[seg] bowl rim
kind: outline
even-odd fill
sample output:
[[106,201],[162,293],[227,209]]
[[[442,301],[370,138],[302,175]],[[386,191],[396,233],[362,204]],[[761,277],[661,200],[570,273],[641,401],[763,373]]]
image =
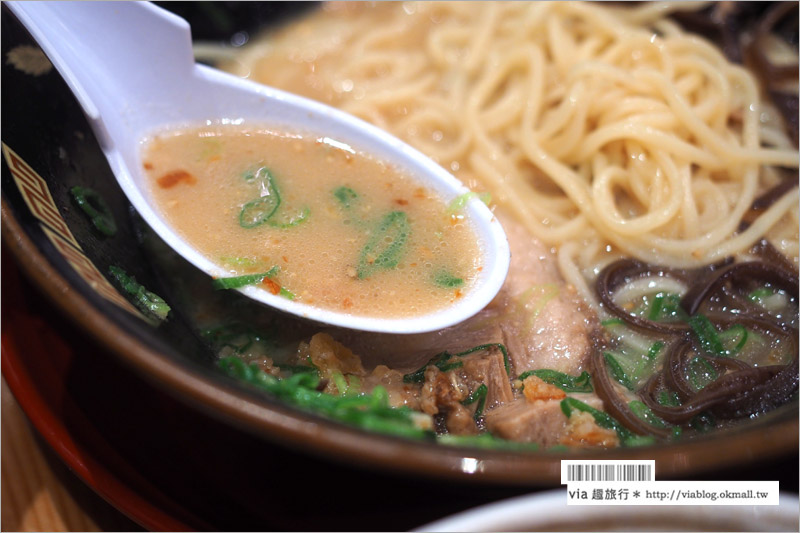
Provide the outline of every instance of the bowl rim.
[[[541,452],[519,452],[463,447],[453,447],[372,433],[301,410],[225,381],[221,373],[218,380],[192,366],[191,362],[174,360],[148,346],[111,318],[102,313],[50,263],[13,215],[7,199],[3,196],[0,210],[3,238],[21,270],[65,315],[122,361],[127,366],[175,397],[220,419],[278,444],[298,448],[318,456],[358,465],[376,467],[406,475],[528,486],[552,486],[560,483],[560,463],[562,459],[655,459],[659,477],[689,476],[701,472],[724,468],[740,462],[742,453],[721,453],[721,450],[747,450],[747,457],[762,460],[783,456],[798,450],[798,419],[789,418],[751,428],[743,428],[690,441],[638,448],[593,451],[585,453]],[[725,438],[723,447],[712,445]]]

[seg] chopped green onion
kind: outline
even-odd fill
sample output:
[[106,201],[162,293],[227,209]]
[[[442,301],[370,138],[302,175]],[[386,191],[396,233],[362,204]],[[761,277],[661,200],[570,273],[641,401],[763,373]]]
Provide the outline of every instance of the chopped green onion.
[[610,374],[617,381],[629,390],[634,390],[634,386],[630,376],[625,371],[617,358],[609,352],[605,352],[603,355]]
[[259,262],[251,258],[245,257],[241,257],[223,256],[218,259],[224,264],[245,267],[253,267],[259,264]]
[[689,380],[693,388],[697,391],[702,389],[717,379],[719,375],[717,371],[706,358],[699,357],[695,357],[688,363],[688,373]]
[[212,285],[216,290],[235,289],[259,283],[265,278],[270,278],[276,276],[281,267],[275,266],[266,272],[255,274],[251,274],[226,278],[219,278],[212,281]]
[[245,204],[239,214],[239,223],[241,227],[249,229],[259,226],[267,221],[277,210],[280,205],[280,198],[277,193],[261,197]]
[[354,190],[349,187],[341,186],[334,190],[333,194],[340,203],[344,208],[350,208],[357,198],[358,198],[358,194]]
[[531,370],[524,372],[517,377],[521,381],[531,375],[535,375],[547,383],[557,386],[566,392],[593,392],[593,388],[591,382],[591,377],[588,371],[584,371],[578,376],[572,376],[555,370],[545,369],[540,369],[536,370]]
[[654,296],[646,317],[652,321],[679,320],[686,320],[686,314],[680,305],[681,295],[674,293],[669,293],[659,292]]
[[462,403],[462,405],[469,405],[477,401],[478,403],[476,410],[473,416],[476,421],[482,416],[488,391],[488,389],[486,385],[482,383],[479,387],[468,396]]
[[665,406],[676,407],[681,405],[680,399],[677,393],[673,391],[662,390],[657,398],[658,404]]
[[110,237],[116,235],[117,227],[113,214],[110,208],[103,198],[95,191],[87,187],[75,186],[70,189],[74,200],[81,209],[90,219],[95,228],[102,234]]
[[589,413],[594,419],[598,426],[608,429],[614,430],[617,434],[621,443],[628,445],[627,441],[635,442],[633,433],[612,417],[606,413],[592,407],[581,401],[571,397],[567,397],[560,402],[560,406],[563,413],[569,418],[574,410]]
[[732,355],[739,353],[744,347],[748,340],[749,334],[748,330],[742,324],[736,324],[719,334],[719,338],[728,353]]
[[625,324],[624,320],[620,318],[612,318],[605,320],[601,321],[601,325],[604,327],[616,326]]
[[298,225],[306,221],[310,214],[310,210],[308,207],[304,207],[298,214],[291,218],[282,222],[277,221],[270,219],[266,221],[269,226],[281,229],[287,229]]
[[[264,223],[274,215],[281,203],[281,197],[272,175],[266,168],[262,167],[256,171],[254,175],[247,181],[254,180],[262,175],[264,194],[258,198],[245,204],[242,208],[239,215],[239,222],[240,226],[248,229],[256,227]],[[244,179],[249,179],[247,175]]]
[[280,399],[296,406],[360,428],[383,433],[412,438],[431,438],[433,433],[429,430],[420,428],[416,422],[420,415],[406,406],[394,408],[389,405],[388,392],[381,386],[375,387],[371,393],[362,393],[354,395],[333,395],[317,390],[320,383],[320,377],[310,372],[301,372],[287,378],[280,379],[266,373],[255,364],[248,365],[236,357],[229,357],[219,360],[219,367],[230,376],[266,391]]
[[279,295],[290,300],[294,300],[296,299],[296,295],[292,292],[284,287],[281,287],[279,291]]
[[755,290],[751,292],[748,296],[749,300],[755,303],[760,303],[760,301],[771,296],[776,293],[772,288],[768,287],[763,287]]
[[703,350],[712,355],[723,357],[732,355],[721,343],[717,330],[708,318],[701,314],[693,315],[689,320],[689,324],[697,337]]
[[464,282],[463,278],[456,277],[449,272],[443,269],[435,272],[433,279],[434,284],[440,287],[445,288],[456,288],[462,286]]
[[667,426],[665,422],[659,417],[644,403],[638,400],[633,400],[628,405],[631,410],[637,417],[656,428],[666,428]]
[[362,250],[358,261],[357,274],[358,279],[364,279],[372,275],[378,269],[390,269],[396,267],[403,255],[410,232],[410,227],[406,213],[399,211],[393,211],[386,214],[380,222],[374,233]]
[[166,319],[171,309],[169,305],[158,295],[148,290],[142,285],[137,282],[135,278],[120,268],[115,266],[109,266],[109,273],[127,294],[132,297],[137,308],[151,318],[161,321]]
[[447,209],[447,213],[451,215],[462,211],[467,204],[472,198],[477,197],[487,205],[491,202],[491,194],[487,192],[482,193],[468,192],[458,196],[450,202]]
[[656,341],[650,348],[647,354],[647,359],[654,362],[658,354],[665,345],[664,341]]

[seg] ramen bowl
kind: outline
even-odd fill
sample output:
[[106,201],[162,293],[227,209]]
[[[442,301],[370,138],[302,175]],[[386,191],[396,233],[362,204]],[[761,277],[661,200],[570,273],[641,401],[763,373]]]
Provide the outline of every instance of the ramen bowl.
[[[268,394],[243,385],[220,372],[215,354],[199,335],[190,309],[177,304],[175,272],[187,273],[183,280],[203,275],[168,252],[132,209],[113,177],[104,156],[72,93],[7,9],[3,9],[3,125],[2,220],[3,240],[29,279],[45,293],[66,318],[104,347],[130,370],[181,401],[217,419],[278,445],[368,468],[427,478],[512,485],[543,486],[559,484],[561,459],[654,459],[658,478],[692,477],[760,460],[796,459],[798,446],[798,410],[796,401],[746,423],[688,440],[635,448],[622,448],[605,451],[514,451],[465,446],[452,446],[365,431],[292,406]],[[141,285],[173,304],[168,320],[156,323],[144,316],[109,273],[112,266],[122,268]],[[116,219],[117,231],[110,237],[100,233],[74,200],[73,187],[95,190]]]

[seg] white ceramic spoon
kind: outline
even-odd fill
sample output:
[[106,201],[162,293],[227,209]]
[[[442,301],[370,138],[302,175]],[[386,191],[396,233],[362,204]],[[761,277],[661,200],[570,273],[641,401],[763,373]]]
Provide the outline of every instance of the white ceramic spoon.
[[[5,2],[31,33],[77,97],[121,187],[133,206],[170,247],[213,278],[230,276],[224,268],[210,261],[179,236],[156,210],[145,183],[140,154],[143,139],[155,132],[170,127],[217,123],[267,124],[291,131],[310,132],[335,139],[409,172],[448,201],[469,191],[465,186],[429,158],[383,131],[345,113],[310,100],[264,86],[194,63],[189,23],[175,15],[147,2]],[[488,209],[478,198],[469,200],[465,213],[473,223],[481,243],[483,268],[473,289],[452,306],[438,312],[410,318],[388,318],[355,316],[292,301],[251,286],[239,290],[248,296],[273,307],[314,321],[360,330],[393,333],[413,333],[437,330],[467,319],[488,304],[500,289],[508,270],[510,254],[504,231]]]

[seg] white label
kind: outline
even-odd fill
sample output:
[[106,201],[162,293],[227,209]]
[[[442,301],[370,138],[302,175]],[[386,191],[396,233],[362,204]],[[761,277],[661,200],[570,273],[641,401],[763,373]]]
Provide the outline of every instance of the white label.
[[715,505],[779,505],[779,481],[652,481],[631,483],[615,482],[570,482],[567,487],[567,505],[573,505]]
[[620,460],[616,461],[596,460],[561,460],[561,484],[593,482],[632,482],[655,481],[655,460]]

